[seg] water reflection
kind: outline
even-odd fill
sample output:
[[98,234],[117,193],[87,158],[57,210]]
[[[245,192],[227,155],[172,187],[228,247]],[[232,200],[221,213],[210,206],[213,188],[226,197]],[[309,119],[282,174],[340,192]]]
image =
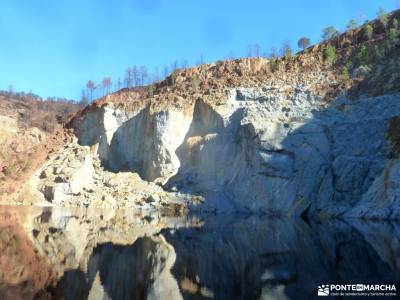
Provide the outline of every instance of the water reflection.
[[395,223],[353,221],[351,223],[337,220],[319,223],[307,223],[301,220],[276,219],[247,216],[171,217],[156,214],[140,215],[127,211],[98,210],[1,207],[0,212],[0,299],[303,299],[316,299],[317,285],[329,283],[398,283],[400,279],[400,225]]

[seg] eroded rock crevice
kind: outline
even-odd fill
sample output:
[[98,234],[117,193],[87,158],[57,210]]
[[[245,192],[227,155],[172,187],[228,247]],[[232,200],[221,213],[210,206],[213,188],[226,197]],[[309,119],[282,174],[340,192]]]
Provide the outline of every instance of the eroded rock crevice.
[[[226,93],[226,99],[219,104],[209,103],[200,97],[195,101],[189,101],[186,107],[173,107],[156,110],[150,105],[131,111],[109,103],[88,112],[77,129],[79,147],[87,147],[88,157],[80,161],[92,160],[93,170],[84,163],[75,169],[76,159],[67,160],[63,178],[55,172],[62,162],[48,164],[54,184],[48,184],[42,191],[48,199],[57,198],[64,203],[63,195],[72,202],[79,198],[91,199],[87,191],[103,190],[112,195],[113,203],[168,203],[185,203],[193,209],[225,211],[260,212],[275,215],[359,216],[363,217],[396,218],[400,215],[397,209],[398,193],[395,184],[387,184],[397,176],[393,168],[396,148],[395,120],[400,114],[397,95],[350,100],[343,96],[329,103],[300,84],[289,93],[284,87],[235,88]],[[384,203],[391,203],[378,210],[376,194],[386,195]],[[92,174],[85,175],[85,180],[74,180],[82,168]],[[131,178],[133,173],[137,173],[137,179]],[[126,187],[130,187],[126,193],[121,193]]]

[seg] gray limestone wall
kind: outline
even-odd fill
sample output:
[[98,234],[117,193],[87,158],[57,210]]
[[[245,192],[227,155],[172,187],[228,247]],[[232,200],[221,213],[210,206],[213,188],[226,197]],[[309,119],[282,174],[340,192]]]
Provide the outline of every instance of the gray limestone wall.
[[116,172],[121,170],[138,172],[144,179],[164,184],[165,189],[204,196],[205,201],[201,208],[222,211],[247,211],[290,216],[310,215],[379,218],[400,218],[398,180],[400,167],[392,152],[387,130],[392,119],[400,115],[400,94],[352,100],[342,96],[328,103],[303,86],[292,87],[293,92],[288,94],[285,86],[270,86],[261,88],[242,88],[232,89],[231,94],[224,105],[213,107],[199,99],[189,113],[173,109],[152,114],[147,108],[129,115],[111,107],[99,109],[87,115],[78,133],[80,143],[89,146],[98,143],[98,153],[105,166]]

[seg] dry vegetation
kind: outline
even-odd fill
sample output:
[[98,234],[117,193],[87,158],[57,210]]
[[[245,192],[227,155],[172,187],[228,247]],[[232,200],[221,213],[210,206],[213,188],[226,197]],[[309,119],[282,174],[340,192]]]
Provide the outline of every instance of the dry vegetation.
[[62,100],[54,101],[43,101],[37,97],[31,95],[21,94],[13,94],[1,91],[0,96],[0,200],[15,198],[23,183],[43,162],[46,158],[48,154],[64,144],[68,139],[68,133],[64,130],[63,125],[79,108],[74,102]]
[[[226,94],[229,88],[285,85],[290,86],[305,85],[319,95],[328,101],[343,93],[347,93],[352,99],[364,95],[373,96],[400,91],[400,54],[399,30],[400,10],[387,15],[387,23],[385,27],[379,19],[367,23],[357,28],[346,32],[329,40],[308,48],[293,56],[289,55],[281,57],[267,58],[248,58],[217,62],[212,64],[205,64],[192,68],[176,70],[164,80],[152,84],[146,87],[126,88],[105,97],[94,103],[81,112],[71,125],[75,127],[81,115],[95,108],[111,102],[117,105],[133,110],[149,105],[152,110],[161,110],[171,106],[182,107],[200,98],[208,103],[217,105],[226,100]],[[372,32],[368,35],[368,28],[372,28]],[[391,36],[394,29],[395,37]]]
[[[126,88],[107,96],[82,109],[66,127],[76,128],[84,115],[89,111],[109,103],[132,110],[147,106],[154,111],[175,107],[181,108],[190,105],[199,99],[211,105],[219,105],[226,101],[229,89],[237,87],[253,87],[280,86],[288,87],[288,93],[294,92],[293,88],[302,84],[328,101],[344,93],[354,98],[364,95],[373,96],[400,91],[400,45],[399,30],[400,10],[387,15],[384,23],[379,18],[314,46],[309,47],[293,56],[289,53],[284,57],[261,58],[249,58],[223,61],[175,71],[165,79],[144,87]],[[30,95],[20,95],[0,93],[0,128],[4,132],[1,138],[0,175],[1,185],[0,194],[7,195],[19,185],[11,184],[16,181],[23,181],[45,158],[48,153],[69,140],[68,134],[62,125],[78,110],[78,106],[68,101],[41,101]],[[13,130],[10,120],[16,120],[18,131]],[[33,132],[32,128],[38,128],[40,132]]]
[[8,208],[7,211],[0,212],[0,299],[51,299],[41,291],[52,282],[56,277],[47,260],[39,255],[26,231],[21,225],[26,214],[21,214],[21,210],[16,214],[12,209]]

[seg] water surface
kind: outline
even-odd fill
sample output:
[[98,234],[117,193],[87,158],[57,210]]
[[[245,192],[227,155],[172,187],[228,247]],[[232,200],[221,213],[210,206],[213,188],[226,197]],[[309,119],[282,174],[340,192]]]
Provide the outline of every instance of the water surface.
[[95,210],[28,207],[0,207],[0,299],[312,299],[317,298],[317,287],[322,284],[355,283],[400,283],[400,225],[392,222],[338,221],[317,222],[242,215],[211,215],[199,217],[170,217],[157,214],[136,214],[131,211]]

